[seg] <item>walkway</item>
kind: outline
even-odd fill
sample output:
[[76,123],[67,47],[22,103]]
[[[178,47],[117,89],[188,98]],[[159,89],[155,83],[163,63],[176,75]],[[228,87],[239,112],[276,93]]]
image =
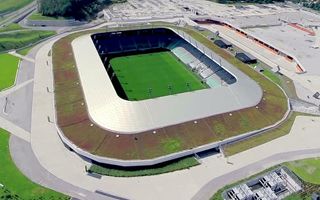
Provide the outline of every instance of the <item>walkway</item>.
[[8,53],[14,56],[22,59],[33,63],[35,62],[34,59],[30,58],[26,56],[24,56],[20,54],[19,54],[15,51],[12,51],[8,52]]
[[1,117],[0,118],[0,126],[1,128],[6,130],[19,138],[27,142],[30,142],[30,133],[21,128],[17,126],[11,122]]
[[[95,190],[100,190],[112,195],[123,197],[130,199],[152,199],[156,200],[169,199],[182,200],[194,198],[195,199],[207,199],[222,185],[228,182],[232,182],[245,177],[249,174],[257,173],[256,171],[290,159],[290,160],[313,156],[320,156],[320,143],[313,138],[319,138],[320,122],[320,118],[314,117],[297,117],[290,134],[265,144],[230,157],[229,159],[224,158],[220,155],[214,155],[202,159],[202,164],[193,168],[172,173],[154,176],[131,178],[103,177],[99,179],[89,176],[85,173],[84,168],[89,163],[67,149],[62,143],[56,131],[56,126],[48,121],[48,116],[52,122],[55,114],[53,100],[53,94],[47,91],[47,87],[52,91],[53,84],[52,75],[51,57],[47,57],[54,40],[49,40],[46,44],[39,48],[36,57],[33,94],[32,117],[32,123],[30,140],[32,149],[23,151],[23,148],[28,148],[27,143],[14,137],[10,143],[13,156],[15,161],[25,174],[33,180],[47,186],[52,187],[60,191],[65,192],[60,184],[69,184],[67,193],[71,194],[83,199],[97,199],[100,197],[82,196],[88,194],[95,194]],[[23,132],[13,124],[0,118],[0,127],[6,128],[15,135],[19,136]],[[48,171],[45,173],[39,173],[40,178],[34,174],[34,169],[39,170],[40,164],[42,169]],[[35,167],[26,161],[29,159],[39,166]],[[45,178],[46,173],[53,175]],[[49,60],[49,67],[45,64]],[[51,184],[56,184],[61,186],[54,186]],[[75,188],[70,190],[69,186]],[[13,150],[16,147],[17,151]],[[200,197],[198,194],[200,190]]]
[[[320,80],[319,76],[313,75],[308,73],[304,74],[295,74],[296,65],[293,63],[291,63],[281,56],[275,54],[265,48],[254,42],[250,39],[244,37],[232,30],[223,26],[215,25],[202,25],[203,27],[208,29],[214,32],[219,31],[219,35],[223,38],[229,41],[257,58],[267,64],[273,68],[280,66],[281,70],[279,71],[302,86],[307,89],[313,94],[319,91],[320,85]],[[309,100],[306,98],[300,97],[305,94],[300,94],[300,90],[297,90],[298,97],[304,100]]]
[[[36,70],[34,79],[36,83],[34,89],[33,113],[32,120],[33,123],[31,136],[32,148],[41,165],[57,177],[76,186],[91,191],[101,190],[115,195],[131,199],[189,199],[193,196],[204,186],[213,179],[232,172],[248,165],[258,162],[271,156],[293,151],[300,150],[320,149],[320,143],[313,139],[319,137],[320,119],[309,117],[298,117],[290,134],[266,144],[239,154],[229,158],[233,165],[227,164],[226,159],[219,156],[212,156],[202,159],[203,164],[190,169],[157,176],[130,178],[102,177],[100,180],[86,175],[84,168],[88,163],[67,149],[61,142],[56,132],[56,128],[54,124],[48,122],[47,117],[54,119],[53,94],[46,91],[46,87],[52,88],[53,81],[52,78],[51,65],[48,68],[45,64],[48,59],[51,64],[51,58],[47,54],[51,47],[52,41],[43,46],[38,52],[36,59]],[[301,158],[301,153],[293,154],[292,159]],[[263,166],[272,166],[275,162],[274,161]],[[40,102],[48,102],[45,104]],[[247,174],[243,173],[243,177]],[[304,156],[310,156],[309,154]]]
[[3,97],[4,97],[20,89],[33,82],[33,79],[31,79],[29,80],[24,82],[20,84],[5,90],[0,92],[0,98]]

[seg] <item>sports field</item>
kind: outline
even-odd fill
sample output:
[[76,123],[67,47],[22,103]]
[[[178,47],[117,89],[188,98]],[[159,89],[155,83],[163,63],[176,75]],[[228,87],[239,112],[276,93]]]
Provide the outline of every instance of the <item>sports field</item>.
[[111,59],[110,63],[119,81],[127,96],[128,100],[140,100],[164,96],[207,88],[207,86],[201,82],[200,78],[187,69],[185,65],[181,62],[170,52],[155,52],[157,53],[152,53],[129,56],[119,57]]

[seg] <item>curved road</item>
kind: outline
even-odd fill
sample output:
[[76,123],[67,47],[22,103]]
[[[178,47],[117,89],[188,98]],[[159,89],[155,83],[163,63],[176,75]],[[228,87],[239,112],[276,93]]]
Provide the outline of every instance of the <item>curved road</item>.
[[[1,112],[0,119],[0,126],[12,133],[10,137],[10,152],[13,160],[18,168],[31,180],[39,184],[79,199],[95,199],[99,200],[106,199],[122,199],[122,198],[107,194],[103,195],[77,187],[58,178],[41,166],[32,149],[30,141],[31,117],[33,94],[34,63],[30,60],[34,60],[36,55],[42,44],[40,44],[31,50],[26,59],[22,59],[17,74],[15,86],[0,93],[0,98],[4,98],[7,97],[13,105],[10,112],[4,115]],[[59,38],[63,36],[56,36]],[[51,41],[49,40],[45,42]]]
[[286,152],[273,155],[257,162],[246,166],[231,172],[215,178],[210,181],[203,186],[192,198],[192,200],[208,200],[216,192],[221,188],[227,185],[255,174],[268,168],[275,165],[280,164],[284,162],[300,159],[314,157],[320,157],[320,148],[316,149],[298,150],[299,151]]
[[[51,91],[53,86],[51,58],[48,54],[55,39],[63,37],[60,35],[38,46],[32,51],[33,55],[28,55],[35,60],[34,81],[33,89],[26,99],[31,99],[32,117],[30,131],[16,127],[15,123],[10,123],[0,116],[0,126],[11,131],[13,135],[10,140],[10,149],[14,160],[18,167],[32,180],[40,184],[82,199],[100,199],[113,198],[117,199],[121,196],[132,199],[192,199],[208,199],[217,189],[226,184],[242,178],[273,165],[284,161],[308,157],[320,156],[320,143],[314,139],[320,137],[320,119],[315,117],[298,117],[295,122],[289,134],[265,144],[233,156],[227,160],[219,155],[214,155],[201,159],[202,164],[193,168],[172,173],[155,176],[130,178],[103,177],[99,179],[88,176],[84,171],[84,166],[89,163],[68,150],[62,143],[56,132],[55,124],[48,122],[48,117],[54,119],[53,95]],[[98,194],[96,190],[108,192],[107,196]],[[25,71],[22,63],[19,75]],[[20,109],[16,104],[12,109]],[[26,139],[21,140],[19,136]]]

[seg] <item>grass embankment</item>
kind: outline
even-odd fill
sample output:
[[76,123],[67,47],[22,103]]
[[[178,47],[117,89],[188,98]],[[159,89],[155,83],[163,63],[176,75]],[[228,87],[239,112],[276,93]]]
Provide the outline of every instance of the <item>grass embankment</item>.
[[13,85],[15,81],[17,71],[19,60],[20,59],[16,57],[8,54],[0,54],[0,73],[1,71],[0,80],[0,91],[5,89]]
[[[0,28],[0,33],[8,32],[11,31],[15,31],[26,30],[26,29],[22,27],[18,24],[14,23],[13,23],[11,24],[10,24],[7,26]],[[1,38],[1,34],[0,36]]]
[[28,18],[30,20],[36,20],[40,21],[44,20],[42,21],[49,20],[65,20],[66,18],[59,16],[55,17],[49,16],[45,16],[40,13],[36,12],[32,13]]
[[37,31],[29,30],[27,31],[15,32],[9,33],[5,33],[1,34],[0,41],[0,52],[8,50],[21,48],[28,45],[32,44],[40,40],[51,36],[56,34],[56,32],[52,31]]
[[0,189],[0,199],[28,200],[40,199],[43,200],[66,200],[70,198],[68,197],[49,189],[43,187],[34,183],[24,176],[15,165],[11,158],[9,150],[9,133],[0,128],[0,164],[1,168],[0,173],[0,183],[5,186]]
[[[174,26],[170,28],[181,29],[197,40],[202,43],[249,76],[260,85],[263,91],[263,98],[255,108],[255,106],[230,113],[226,113],[199,120],[196,123],[192,122],[183,123],[178,126],[166,127],[156,130],[156,134],[151,134],[147,132],[117,137],[115,133],[109,131],[103,130],[97,126],[91,126],[91,122],[88,116],[86,108],[81,102],[85,102],[82,91],[79,79],[75,61],[72,53],[71,42],[73,39],[88,32],[70,35],[56,42],[53,48],[53,59],[55,83],[55,94],[58,123],[67,138],[68,138],[81,148],[96,155],[127,160],[138,159],[149,159],[188,149],[194,148],[198,146],[222,140],[234,136],[265,127],[275,123],[283,117],[287,110],[287,98],[279,87],[261,74],[248,65],[244,64],[225,51],[219,48],[199,32]],[[138,28],[155,27],[153,26],[137,27]],[[89,132],[91,137],[86,137]],[[130,27],[127,29],[132,29],[136,27]],[[116,31],[120,30],[118,27]]]
[[310,183],[320,185],[320,158],[315,158],[311,159],[306,159],[289,162],[285,164],[290,170],[291,170],[304,181]]
[[29,52],[34,46],[30,46],[28,47],[27,47],[17,51],[18,54],[26,56]]
[[297,116],[311,116],[306,114],[297,112],[293,112],[288,119],[277,128],[258,135],[249,138],[238,142],[227,145],[223,147],[225,155],[227,156],[231,156],[235,154],[239,153],[252,148],[263,144],[270,141],[288,134],[290,131],[295,120]]
[[110,62],[115,73],[121,85],[127,96],[128,100],[140,100],[187,92],[206,88],[206,85],[201,83],[201,80],[194,74],[170,52],[158,52],[156,53],[151,53],[138,55],[113,58]]
[[248,109],[244,109],[233,113],[232,117],[224,116],[224,120],[214,121],[213,128],[224,134],[224,136],[220,138],[223,139],[253,130],[262,128],[275,123],[281,119],[288,108],[287,103],[287,99],[283,92],[279,88],[276,84],[272,82],[261,74],[248,65],[241,62],[228,52],[222,49],[217,46],[211,41],[200,33],[193,30],[184,28],[179,28],[191,36],[195,39],[200,42],[234,66],[239,69],[252,79],[259,84],[263,91],[263,98],[261,102],[257,105],[258,109],[254,107]]
[[33,1],[34,0],[1,0],[0,3],[0,15],[3,14],[9,13],[17,10],[25,6]]
[[155,175],[176,171],[186,169],[188,169],[194,166],[196,166],[200,164],[194,157],[188,157],[184,158],[159,165],[149,167],[137,168],[127,169],[129,168],[117,168],[113,166],[102,166],[94,164],[90,167],[90,171],[95,173],[108,176],[121,177],[127,177],[148,176]]

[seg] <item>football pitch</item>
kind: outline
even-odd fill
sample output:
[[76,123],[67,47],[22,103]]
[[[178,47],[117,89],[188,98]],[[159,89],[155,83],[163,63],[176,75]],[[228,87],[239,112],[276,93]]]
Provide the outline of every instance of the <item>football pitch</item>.
[[155,52],[157,53],[152,53],[128,56],[112,58],[110,62],[113,69],[129,101],[130,100],[142,100],[186,92],[204,89],[208,87],[205,83],[202,83],[200,78],[186,67],[185,64],[180,61],[170,52]]

